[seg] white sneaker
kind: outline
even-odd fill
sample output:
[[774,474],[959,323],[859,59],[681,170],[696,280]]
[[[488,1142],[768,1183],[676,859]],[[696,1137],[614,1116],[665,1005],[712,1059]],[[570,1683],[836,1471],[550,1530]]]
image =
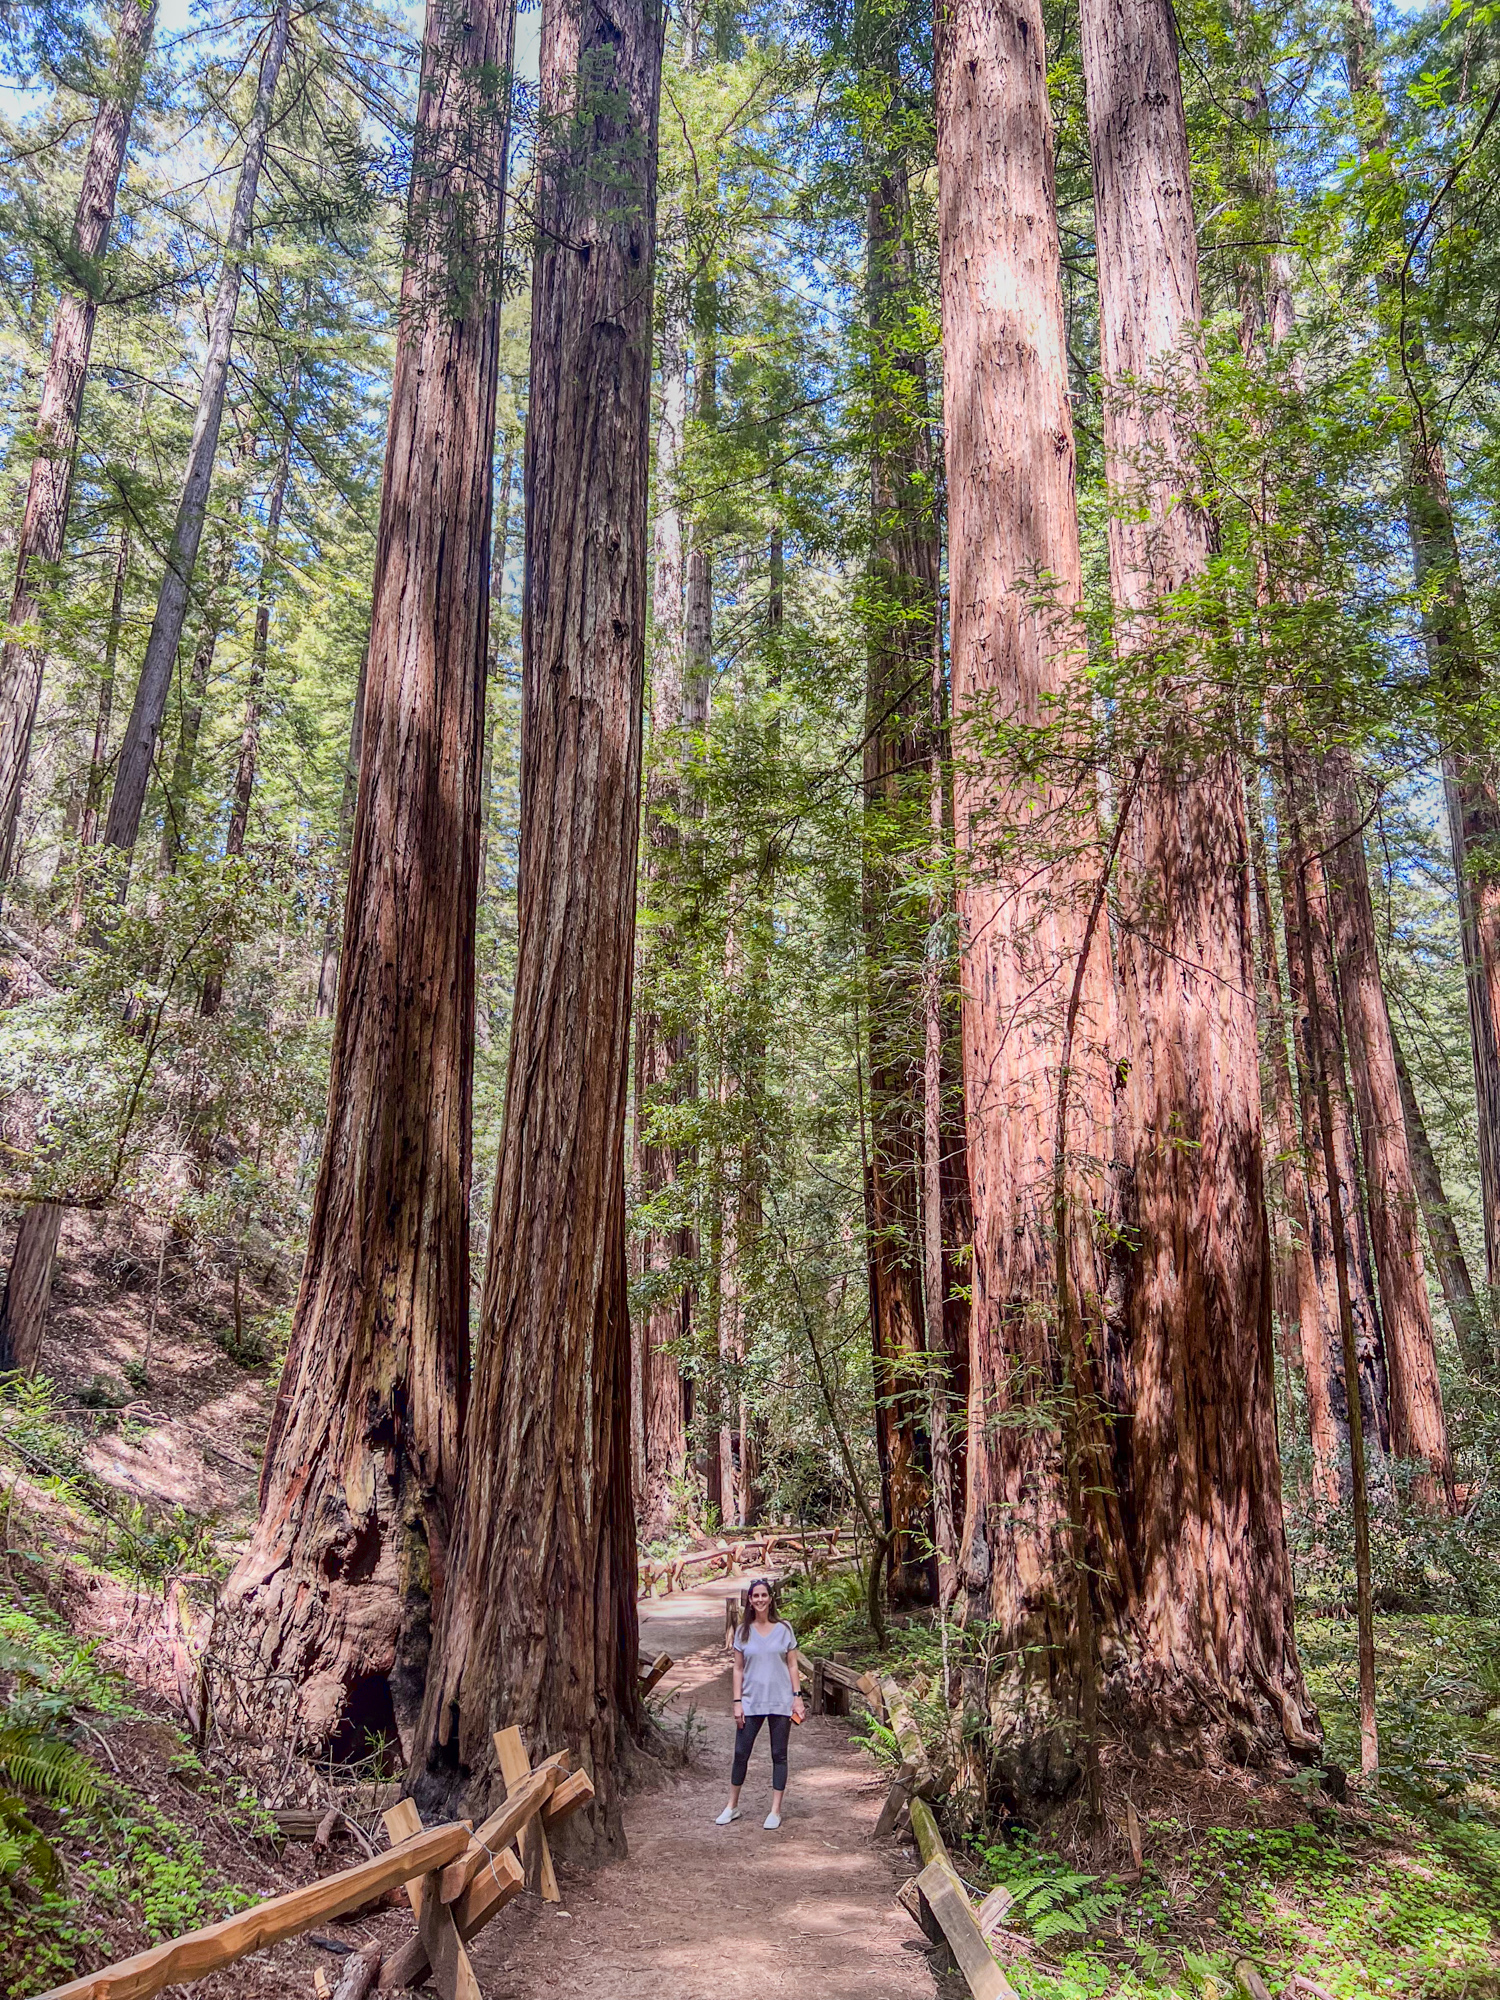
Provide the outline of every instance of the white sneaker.
[[776,1830],[782,1825],[781,1815],[773,1811],[764,1820],[763,1825],[766,1830]]
[[714,1823],[719,1826],[726,1826],[737,1820],[741,1815],[741,1810],[737,1807],[726,1806],[717,1817]]

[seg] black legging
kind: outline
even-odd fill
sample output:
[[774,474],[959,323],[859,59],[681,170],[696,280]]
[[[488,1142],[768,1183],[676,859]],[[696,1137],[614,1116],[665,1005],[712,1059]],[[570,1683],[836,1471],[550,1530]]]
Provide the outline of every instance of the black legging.
[[737,1787],[744,1783],[752,1748],[763,1722],[768,1722],[773,1771],[773,1790],[784,1791],[787,1783],[787,1754],[792,1717],[785,1714],[759,1715],[746,1715],[737,1728],[731,1778],[732,1784]]

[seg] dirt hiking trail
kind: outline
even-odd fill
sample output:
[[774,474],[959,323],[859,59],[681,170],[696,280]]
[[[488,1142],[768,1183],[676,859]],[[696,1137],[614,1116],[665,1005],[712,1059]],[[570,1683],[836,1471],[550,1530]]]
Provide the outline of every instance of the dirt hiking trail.
[[724,1598],[743,1578],[640,1605],[642,1658],[669,1651],[676,1663],[665,1681],[667,1725],[691,1722],[700,1748],[691,1767],[656,1789],[631,1791],[625,1809],[628,1858],[581,1875],[559,1865],[564,1909],[519,1897],[472,1943],[471,1952],[484,2000],[564,2000],[564,1996],[606,1994],[612,2000],[929,2000],[950,1990],[935,1979],[918,1929],[892,1897],[914,1864],[898,1845],[870,1839],[886,1788],[866,1753],[855,1746],[841,1717],[811,1716],[793,1732],[784,1825],[774,1833],[762,1829],[772,1787],[765,1732],[757,1742],[742,1800],[743,1818],[725,1829],[713,1823],[726,1798],[733,1738],[732,1675],[723,1647]]

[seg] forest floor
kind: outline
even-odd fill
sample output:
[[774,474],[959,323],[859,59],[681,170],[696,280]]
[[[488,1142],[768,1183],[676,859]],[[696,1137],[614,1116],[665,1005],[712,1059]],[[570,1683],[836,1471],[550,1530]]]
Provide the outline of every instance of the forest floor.
[[[355,1809],[349,1774],[297,1768],[272,1744],[256,1757],[193,1750],[183,1724],[179,1621],[201,1616],[248,1530],[292,1274],[272,1257],[242,1274],[238,1333],[228,1276],[184,1242],[88,1216],[69,1217],[39,1381],[0,1385],[0,1996],[13,2000],[353,1861],[359,1849],[282,1845],[265,1808],[337,1796]],[[1377,1631],[1383,1765],[1381,1787],[1332,1800],[1308,1771],[1291,1781],[1245,1773],[1110,1769],[1111,1832],[1082,1840],[1074,1812],[1032,1829],[996,1823],[953,1849],[972,1886],[1007,1885],[1016,1901],[998,1944],[1022,2000],[1228,2000],[1235,1957],[1248,1953],[1283,2000],[1500,2000],[1500,1624],[1472,1613],[1407,1607],[1381,1616]],[[786,1824],[767,1834],[768,1754],[761,1743],[739,1823],[718,1829],[732,1734],[720,1584],[642,1605],[642,1653],[672,1652],[676,1665],[659,1694],[661,1756],[641,1760],[624,1808],[629,1856],[583,1874],[562,1862],[563,1908],[517,1900],[474,1943],[485,2000],[547,2000],[606,1991],[613,2000],[744,2000],[782,1993],[820,2000],[944,2000],[964,1989],[936,1966],[893,1892],[915,1865],[909,1850],[869,1839],[884,1785],[880,1732],[817,1716],[794,1732]],[[317,1968],[336,1977],[340,1953],[375,1935],[391,1946],[411,1931],[410,1915],[396,1895],[388,1906],[258,1956],[193,1988],[195,2000],[312,2000]],[[1298,1638],[1333,1759],[1355,1761],[1353,1619],[1301,1609]],[[807,1646],[861,1664],[875,1659],[857,1579],[836,1575],[791,1586],[788,1608]],[[921,1690],[939,1685],[936,1634],[919,1618],[895,1622],[883,1664],[908,1686],[919,1723],[940,1726]],[[54,1878],[21,1823],[15,1745],[22,1740],[70,1744],[61,1790],[23,1807],[56,1859]],[[1136,1871],[1118,1823],[1128,1796],[1139,1814],[1144,1866]],[[379,1845],[379,1803],[364,1791],[359,1816]]]

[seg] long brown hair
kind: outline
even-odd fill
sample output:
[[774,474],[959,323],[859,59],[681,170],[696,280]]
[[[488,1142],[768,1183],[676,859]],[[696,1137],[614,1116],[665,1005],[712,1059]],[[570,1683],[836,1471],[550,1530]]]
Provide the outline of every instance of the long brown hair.
[[753,1578],[745,1594],[745,1609],[739,1632],[741,1640],[747,1640],[754,1623],[754,1612],[751,1600],[755,1589],[763,1586],[768,1592],[770,1621],[772,1625],[780,1622],[775,1586],[772,1580],[766,1577]]

